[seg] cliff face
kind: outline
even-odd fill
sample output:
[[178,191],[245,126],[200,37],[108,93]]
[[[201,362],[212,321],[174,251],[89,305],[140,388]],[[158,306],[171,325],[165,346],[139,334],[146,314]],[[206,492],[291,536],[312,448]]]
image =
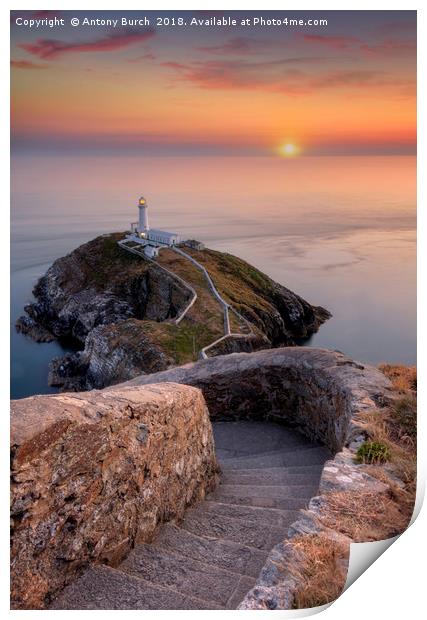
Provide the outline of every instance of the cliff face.
[[88,334],[98,326],[116,324],[131,318],[145,318],[160,321],[175,317],[188,301],[189,293],[178,281],[164,272],[160,272],[155,266],[125,252],[117,246],[117,241],[124,235],[116,234],[99,237],[81,246],[68,255],[55,261],[32,291],[37,301],[24,307],[28,317],[21,317],[17,323],[17,329],[39,341],[60,338],[72,338],[84,345]]
[[[117,242],[124,235],[112,234],[99,237],[54,262],[34,288],[35,302],[25,307],[26,315],[18,320],[16,329],[40,342],[56,339],[72,340],[83,350],[52,360],[48,383],[69,391],[99,388],[130,379],[140,374],[156,372],[197,359],[200,349],[223,335],[223,319],[221,307],[211,294],[199,271],[186,259],[167,249],[162,250],[158,263],[150,263],[118,247]],[[296,339],[311,335],[330,315],[324,308],[314,306],[243,261],[233,256],[209,250],[199,252],[187,249],[208,271],[221,294],[252,326],[252,334],[235,319],[234,331],[239,330],[248,337],[225,340],[210,351],[210,355],[294,344]],[[197,291],[198,301],[180,324],[176,325],[174,320],[189,304],[193,293],[172,274],[180,276]]]
[[116,566],[137,542],[149,542],[158,523],[183,516],[186,506],[204,497],[216,484],[218,467],[215,458],[212,431],[207,408],[200,391],[190,387],[169,384],[144,388],[130,388],[71,395],[37,396],[12,402],[11,418],[11,492],[12,542],[11,595],[13,608],[41,608],[48,604],[54,595],[84,570],[90,562]]
[[144,333],[144,321],[133,319],[128,319],[115,324],[101,325],[90,331],[86,338],[84,351],[77,354],[69,354],[63,357],[52,359],[48,380],[50,386],[64,386],[68,390],[75,391],[105,387],[138,375],[142,372],[156,372],[174,365],[174,359],[163,351],[161,347],[152,339]]

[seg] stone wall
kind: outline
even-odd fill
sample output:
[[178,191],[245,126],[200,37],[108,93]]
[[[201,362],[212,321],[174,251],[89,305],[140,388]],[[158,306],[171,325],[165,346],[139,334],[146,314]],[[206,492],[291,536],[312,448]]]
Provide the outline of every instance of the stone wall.
[[202,497],[215,486],[217,470],[211,428],[206,404],[200,391],[191,387],[167,384],[142,388],[122,386],[108,391],[33,397],[13,402],[11,423],[12,469],[12,544],[11,557],[12,607],[17,608],[43,608],[54,595],[85,569],[90,561],[113,565],[119,564],[135,543],[150,540],[158,523],[183,515],[186,506]]
[[301,429],[306,435],[323,443],[335,452],[341,449],[354,433],[355,427],[352,420],[356,412],[371,407],[391,396],[389,382],[383,374],[373,367],[359,364],[339,352],[305,347],[287,347],[261,351],[249,354],[239,353],[212,358],[150,375],[144,375],[131,380],[128,385],[154,384],[169,381],[196,386],[201,389],[208,405],[211,419],[268,419],[285,422]]

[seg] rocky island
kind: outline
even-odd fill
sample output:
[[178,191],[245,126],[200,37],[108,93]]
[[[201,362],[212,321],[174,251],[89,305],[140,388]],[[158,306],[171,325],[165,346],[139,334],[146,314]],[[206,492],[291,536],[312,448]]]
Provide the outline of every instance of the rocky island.
[[[312,305],[285,287],[280,285],[246,262],[230,254],[207,249],[185,248],[185,254],[164,247],[155,261],[128,252],[117,244],[125,236],[121,233],[102,235],[81,246],[66,256],[55,261],[33,289],[35,301],[25,307],[26,314],[17,320],[17,330],[40,342],[56,340],[73,343],[74,352],[51,361],[48,383],[67,391],[78,391],[104,387],[131,379],[141,374],[157,372],[204,357],[236,352],[247,352],[274,347],[291,346],[299,339],[311,336],[330,315],[324,308]],[[224,338],[224,316],[222,308],[201,271],[191,259],[204,269],[230,310],[228,330]],[[209,355],[200,355],[208,347]]]

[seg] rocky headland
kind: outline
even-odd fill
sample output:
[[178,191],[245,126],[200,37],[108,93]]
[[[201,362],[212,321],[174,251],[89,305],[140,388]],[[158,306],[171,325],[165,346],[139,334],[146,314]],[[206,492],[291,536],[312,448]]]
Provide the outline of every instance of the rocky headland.
[[[127,380],[142,374],[157,372],[198,359],[200,350],[223,335],[223,317],[221,307],[209,290],[200,271],[186,259],[166,247],[156,262],[150,262],[129,253],[116,244],[124,235],[117,233],[101,236],[81,246],[66,256],[55,261],[32,291],[36,300],[25,307],[26,314],[17,321],[17,330],[40,342],[55,340],[74,343],[75,352],[52,360],[48,383],[67,391],[75,391],[101,388]],[[185,248],[187,253],[195,257],[207,270],[221,295],[239,314],[232,317],[232,332],[238,332],[212,348],[210,356],[243,351],[247,352],[273,347],[289,346],[317,331],[322,323],[331,316],[326,309],[311,304],[237,257],[208,249],[198,251]],[[192,294],[184,281],[197,293],[197,301],[178,325],[175,320],[190,302]]]

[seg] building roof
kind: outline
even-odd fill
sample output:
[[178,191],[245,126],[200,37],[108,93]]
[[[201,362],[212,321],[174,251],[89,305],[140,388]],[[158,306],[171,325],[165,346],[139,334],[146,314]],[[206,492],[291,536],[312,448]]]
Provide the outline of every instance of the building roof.
[[174,232],[170,232],[157,229],[150,228],[148,232],[148,234],[152,233],[164,236],[169,236],[167,237],[175,236],[179,236],[179,234]]

